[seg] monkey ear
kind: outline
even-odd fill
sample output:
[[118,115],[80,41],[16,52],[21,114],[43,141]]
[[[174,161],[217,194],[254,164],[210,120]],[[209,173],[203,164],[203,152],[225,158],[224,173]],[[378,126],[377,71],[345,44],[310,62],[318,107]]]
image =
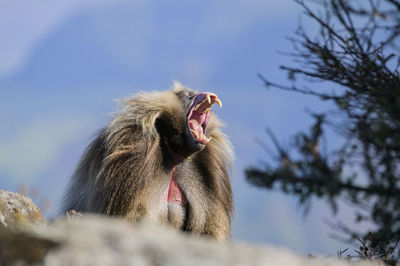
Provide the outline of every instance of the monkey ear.
[[184,87],[179,81],[174,80],[173,83],[172,89],[175,93],[179,93],[181,91],[185,89],[185,85]]

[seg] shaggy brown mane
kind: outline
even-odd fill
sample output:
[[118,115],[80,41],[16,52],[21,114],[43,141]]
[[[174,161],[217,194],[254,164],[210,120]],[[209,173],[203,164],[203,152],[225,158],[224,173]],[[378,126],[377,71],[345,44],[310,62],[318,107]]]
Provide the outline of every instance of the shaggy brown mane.
[[[180,128],[185,120],[186,114],[178,95],[185,87],[176,82],[173,89],[169,91],[144,92],[122,100],[123,108],[113,116],[108,126],[101,130],[85,151],[73,176],[65,200],[64,211],[73,210],[81,212],[94,212],[125,217],[130,220],[135,221],[143,217],[149,217],[159,221],[163,215],[163,211],[159,211],[154,200],[160,197],[168,184],[171,174],[172,165],[167,163],[169,154],[161,148],[163,133],[157,128],[156,121],[164,117],[174,117],[170,123],[172,129]],[[176,174],[188,200],[187,216],[181,229],[199,234],[211,235],[218,239],[226,239],[230,234],[230,220],[233,208],[232,194],[229,176],[232,165],[233,153],[231,145],[226,136],[221,132],[222,123],[211,113],[206,133],[213,138],[202,150],[193,154],[176,165]]]

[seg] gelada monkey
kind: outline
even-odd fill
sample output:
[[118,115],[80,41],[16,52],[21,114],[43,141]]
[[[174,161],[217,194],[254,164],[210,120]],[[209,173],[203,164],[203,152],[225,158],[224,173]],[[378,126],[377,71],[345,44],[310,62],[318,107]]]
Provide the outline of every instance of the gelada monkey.
[[224,240],[230,237],[230,222],[233,210],[232,192],[229,175],[231,170],[233,153],[230,142],[221,130],[221,123],[210,109],[215,102],[221,107],[221,102],[215,94],[208,92],[199,93],[176,82],[170,91],[142,93],[123,100],[123,109],[115,114],[108,125],[100,131],[94,140],[87,148],[81,159],[68,187],[64,202],[63,211],[90,212],[113,216],[121,216],[131,221],[136,221],[145,218],[158,222],[168,223],[180,230],[211,237],[220,240]]

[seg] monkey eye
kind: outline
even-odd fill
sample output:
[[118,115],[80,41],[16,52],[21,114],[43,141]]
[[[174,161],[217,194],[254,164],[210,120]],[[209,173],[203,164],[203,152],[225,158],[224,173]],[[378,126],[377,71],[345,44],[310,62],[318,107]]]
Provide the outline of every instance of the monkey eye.
[[197,95],[193,92],[188,90],[186,90],[182,92],[183,96],[187,97],[191,100]]

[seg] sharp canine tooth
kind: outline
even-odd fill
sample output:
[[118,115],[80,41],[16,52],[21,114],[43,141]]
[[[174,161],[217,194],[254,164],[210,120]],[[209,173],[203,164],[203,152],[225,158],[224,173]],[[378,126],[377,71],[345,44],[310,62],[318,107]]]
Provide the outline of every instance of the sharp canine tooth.
[[207,93],[206,98],[209,104],[211,104],[211,99],[210,94],[209,96]]
[[207,138],[207,136],[205,136],[206,141],[208,142],[212,140],[212,137]]
[[218,107],[222,108],[222,102],[217,98],[216,97],[215,102],[220,106]]

